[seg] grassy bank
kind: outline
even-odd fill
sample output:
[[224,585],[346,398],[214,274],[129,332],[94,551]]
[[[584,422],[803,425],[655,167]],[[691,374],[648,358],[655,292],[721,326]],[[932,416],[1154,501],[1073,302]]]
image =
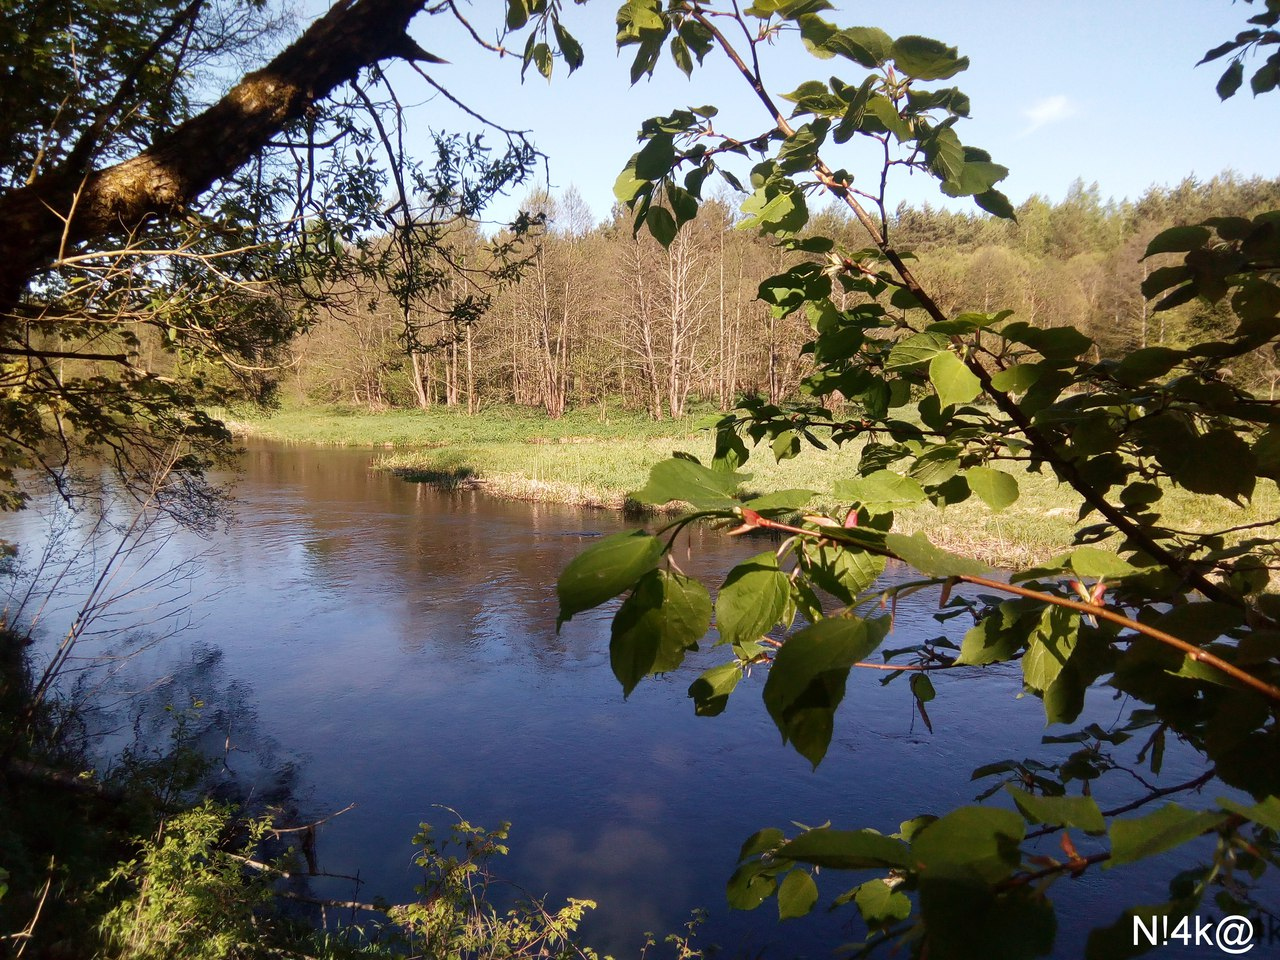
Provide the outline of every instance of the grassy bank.
[[[507,499],[571,503],[621,509],[629,492],[643,486],[652,465],[679,449],[709,461],[714,443],[708,428],[718,416],[713,412],[680,421],[656,422],[627,411],[579,410],[557,421],[519,407],[493,407],[473,416],[442,411],[390,411],[381,413],[328,407],[286,409],[268,418],[232,422],[239,434],[287,442],[384,448],[377,463],[410,479],[443,485],[474,484],[491,495]],[[1017,473],[1021,495],[1008,509],[995,513],[975,498],[940,510],[929,505],[898,513],[899,530],[926,532],[935,543],[1006,566],[1028,565],[1064,549],[1076,525],[1077,498],[1047,475],[1019,471],[1012,465],[1005,468]],[[796,488],[829,491],[834,481],[854,474],[862,446],[853,443],[838,451],[822,452],[808,449],[794,459],[777,464],[766,445],[753,452],[748,487],[762,490]],[[1280,503],[1274,484],[1265,483],[1247,508],[1173,491],[1165,503],[1172,523],[1191,532],[1256,522],[1277,513]],[[821,496],[814,505],[837,506]],[[1208,505],[1214,514],[1199,515]]]

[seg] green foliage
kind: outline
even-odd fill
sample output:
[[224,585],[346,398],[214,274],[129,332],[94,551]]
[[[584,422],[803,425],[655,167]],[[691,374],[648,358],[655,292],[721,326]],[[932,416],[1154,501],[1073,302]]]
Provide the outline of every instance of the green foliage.
[[[851,190],[852,176],[823,159],[855,135],[872,139],[886,159],[880,183],[899,165],[927,172],[948,196],[972,196],[984,209],[1013,214],[994,186],[1007,172],[954,132],[969,103],[958,91],[923,86],[958,75],[968,62],[945,43],[862,28],[843,30],[821,18],[826,2],[759,3],[744,12],[717,11],[742,25],[748,50],[736,50],[708,9],[675,1],[667,7],[629,5],[619,15],[620,45],[638,45],[633,77],[653,71],[656,51],[688,23],[701,26],[763,103],[774,129],[711,154],[706,145],[708,111],[687,111],[647,122],[618,198],[667,246],[680,225],[648,215],[687,165],[713,173],[730,154],[757,151],[742,221],[799,258],[759,290],[776,317],[810,317],[815,368],[798,403],[748,402],[718,425],[716,466],[739,467],[766,442],[777,461],[794,457],[801,437],[823,449],[861,442],[857,474],[834,483],[839,508],[790,519],[743,502],[735,478],[682,457],[654,467],[645,499],[688,502],[695,511],[646,538],[643,577],[609,576],[598,600],[631,590],[620,614],[631,649],[685,648],[691,637],[666,628],[655,573],[672,533],[700,519],[783,535],[780,546],[733,568],[714,602],[717,628],[734,655],[689,688],[698,714],[718,714],[751,664],[769,662],[763,701],[782,738],[816,766],[827,750],[854,671],[881,645],[889,618],[866,619],[864,605],[936,588],[943,618],[973,618],[959,651],[945,639],[884,653],[929,729],[926,705],[947,691],[923,673],[1018,661],[1025,690],[1041,700],[1048,724],[1073,724],[1094,684],[1107,685],[1132,703],[1110,730],[1094,725],[1044,739],[1067,750],[1060,762],[1000,760],[975,770],[974,779],[998,778],[981,800],[1006,787],[1014,808],[975,805],[906,820],[896,836],[818,827],[791,837],[771,827],[748,839],[727,889],[731,905],[748,910],[775,896],[781,918],[797,916],[817,904],[810,868],[872,872],[836,901],[857,908],[868,930],[868,949],[889,938],[928,958],[1033,957],[1052,951],[1058,925],[1048,893],[1053,881],[1105,864],[1116,868],[1212,837],[1208,863],[1172,883],[1169,904],[1143,910],[1186,915],[1216,883],[1235,905],[1249,890],[1232,867],[1246,850],[1253,883],[1277,860],[1273,825],[1280,788],[1280,661],[1273,643],[1280,606],[1271,581],[1275,520],[1188,532],[1164,516],[1169,491],[1180,488],[1227,517],[1276,472],[1275,405],[1230,380],[1227,362],[1280,342],[1278,215],[1215,219],[1155,235],[1145,253],[1156,260],[1142,287],[1159,313],[1198,300],[1233,318],[1182,347],[1147,347],[1112,360],[1084,330],[1036,325],[1006,312],[949,314],[890,240],[884,194]],[[895,529],[894,511],[924,503],[943,508],[974,495],[989,510],[1009,509],[1023,494],[1006,461],[1051,474],[1077,498],[1075,548],[1058,558],[1002,578],[975,560]],[[805,83],[784,97],[796,108],[784,119],[757,73],[760,45],[796,31],[814,56],[848,61],[867,74]],[[1204,756],[1201,777],[1111,809],[1098,799],[1142,763],[1159,776],[1167,736],[1178,736]],[[803,234],[809,217],[805,195],[820,187],[851,210],[871,246],[855,250],[842,235]],[[1139,808],[1216,778],[1255,797],[1255,805]],[[908,563],[925,579],[869,593],[886,557]],[[1120,937],[1126,916],[1090,939],[1090,956],[1128,955]],[[627,605],[644,609],[653,634],[645,647]],[[1245,34],[1208,58],[1272,42]],[[1064,857],[1046,856],[1031,843],[1057,833]],[[577,612],[577,560],[566,573],[572,596],[561,617]],[[1273,3],[1253,22],[1274,27]],[[1076,850],[1073,830],[1088,836],[1088,853]],[[642,671],[635,667],[622,678],[628,692]],[[960,582],[982,591],[953,598]],[[688,625],[675,600],[671,620]]]
[[387,917],[401,932],[383,945],[387,955],[415,955],[440,960],[478,960],[482,958],[527,957],[595,960],[596,954],[573,939],[581,919],[597,905],[589,900],[570,899],[565,906],[554,912],[535,899],[502,912],[487,896],[491,880],[490,861],[508,853],[509,823],[490,831],[459,818],[447,838],[438,841],[430,824],[423,823],[413,842],[421,848],[414,862],[423,869],[423,882],[417,886],[418,902],[388,908]]
[[[270,884],[262,878],[246,883],[241,860],[223,849],[224,834],[228,826],[227,812],[207,803],[170,820],[157,840],[147,842],[138,857],[120,865],[100,892],[114,903],[102,919],[102,936],[109,955],[131,957],[214,959],[251,951],[264,936],[257,913],[270,899]],[[250,853],[269,825],[260,822],[252,826],[244,856]]]
[[424,871],[415,902],[394,905],[368,904],[362,909],[376,918],[361,926],[344,922],[333,933],[290,919],[281,908],[275,884],[287,874],[287,859],[264,863],[255,857],[272,828],[269,820],[239,820],[226,808],[207,802],[170,818],[155,837],[141,842],[138,856],[119,864],[97,893],[107,905],[101,919],[101,955],[122,958],[211,958],[292,955],[401,957],[411,955],[443,960],[477,960],[501,957],[595,958],[595,952],[576,943],[577,926],[595,903],[571,898],[561,909],[551,910],[540,900],[530,900],[504,910],[490,900],[491,861],[506,854],[509,824],[490,831],[459,819],[445,839],[437,840],[430,825],[424,823],[414,841],[420,848],[414,862]]

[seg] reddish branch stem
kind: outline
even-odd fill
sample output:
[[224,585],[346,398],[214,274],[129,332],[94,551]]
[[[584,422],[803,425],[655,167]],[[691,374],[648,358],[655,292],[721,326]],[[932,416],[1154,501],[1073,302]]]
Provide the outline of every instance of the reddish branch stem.
[[[970,575],[956,575],[952,579],[1063,607],[1109,621],[1177,649],[1193,660],[1210,666],[1276,702],[1280,702],[1280,687],[1274,686],[1207,651],[1157,628],[1139,622],[1111,608],[1098,604],[1075,600],[980,576]],[[829,541],[838,545],[849,546],[846,542],[818,531],[806,529],[770,520],[751,511],[743,510],[744,520],[748,525],[804,537]],[[872,553],[901,561],[900,557],[887,550],[859,544],[860,548]]]

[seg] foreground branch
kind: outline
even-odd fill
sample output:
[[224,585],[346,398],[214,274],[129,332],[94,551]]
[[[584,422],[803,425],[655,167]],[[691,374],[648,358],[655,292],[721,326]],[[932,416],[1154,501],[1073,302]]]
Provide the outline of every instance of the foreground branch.
[[[1175,648],[1193,660],[1210,666],[1280,704],[1280,689],[1201,648],[1149,625],[1140,623],[1107,606],[1075,600],[976,575],[955,575],[952,579],[1062,607],[1111,622]],[[770,520],[745,507],[741,513],[747,526],[775,530],[795,536],[824,540],[838,545],[849,546],[846,541],[819,531],[806,529]],[[859,543],[857,547],[870,553],[905,562],[891,551]]]
[[279,134],[340,85],[355,79],[361,70],[388,59],[436,60],[405,33],[410,21],[425,5],[425,0],[341,0],[264,68],[246,75],[226,96],[200,114],[157,138],[147,150],[124,162],[87,174],[63,165],[0,198],[0,221],[6,225],[0,240],[0,319],[9,315],[32,277],[55,261],[61,251],[134,229],[149,218],[168,219],[262,150]]

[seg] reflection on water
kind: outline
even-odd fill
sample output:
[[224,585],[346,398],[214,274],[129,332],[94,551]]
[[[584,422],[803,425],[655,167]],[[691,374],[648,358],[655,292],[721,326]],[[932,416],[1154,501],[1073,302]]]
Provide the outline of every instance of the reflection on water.
[[[209,551],[197,589],[196,625],[144,660],[146,671],[177,670],[198,649],[218,649],[218,674],[241,701],[238,711],[212,702],[221,691],[168,687],[173,697],[200,696],[225,713],[230,765],[268,789],[277,773],[246,759],[257,748],[248,741],[269,733],[281,756],[300,757],[305,803],[317,817],[355,802],[357,808],[320,828],[320,868],[365,878],[361,896],[408,897],[413,881],[409,840],[422,819],[447,824],[446,804],[477,824],[513,821],[512,852],[503,872],[530,894],[597,898],[602,907],[585,927],[591,940],[620,956],[636,956],[645,930],[677,931],[695,905],[709,908],[712,917],[700,938],[739,953],[824,955],[843,940],[840,913],[776,925],[771,902],[752,914],[729,913],[722,890],[743,839],[761,826],[824,823],[894,832],[904,818],[973,801],[972,767],[989,760],[1044,755],[1040,704],[1019,700],[1018,670],[998,667],[938,678],[931,736],[915,720],[906,683],[882,686],[880,674],[854,674],[828,758],[817,772],[781,742],[760,701],[761,672],[744,681],[720,719],[696,718],[684,692],[692,678],[723,655],[706,649],[676,675],[643,683],[626,702],[608,668],[608,610],[579,615],[557,635],[554,581],[562,567],[593,538],[625,527],[622,519],[605,512],[490,501],[471,491],[444,493],[371,469],[368,452],[312,450],[253,444],[237,483],[238,521],[211,544],[180,535],[169,551]],[[1113,920],[1121,902],[1160,902],[1170,869],[1118,881],[1103,870],[1058,885],[1060,956],[1079,955],[1087,927]],[[696,534],[680,564],[690,573],[721,573],[762,545]],[[925,594],[899,604],[891,646],[905,646],[941,632]],[[41,529],[31,516],[5,519],[0,536],[30,541]],[[1110,723],[1121,707],[1098,694],[1095,719]],[[318,894],[350,897],[350,886],[326,888],[317,881]],[[1176,758],[1165,762],[1169,783],[1181,775]]]

